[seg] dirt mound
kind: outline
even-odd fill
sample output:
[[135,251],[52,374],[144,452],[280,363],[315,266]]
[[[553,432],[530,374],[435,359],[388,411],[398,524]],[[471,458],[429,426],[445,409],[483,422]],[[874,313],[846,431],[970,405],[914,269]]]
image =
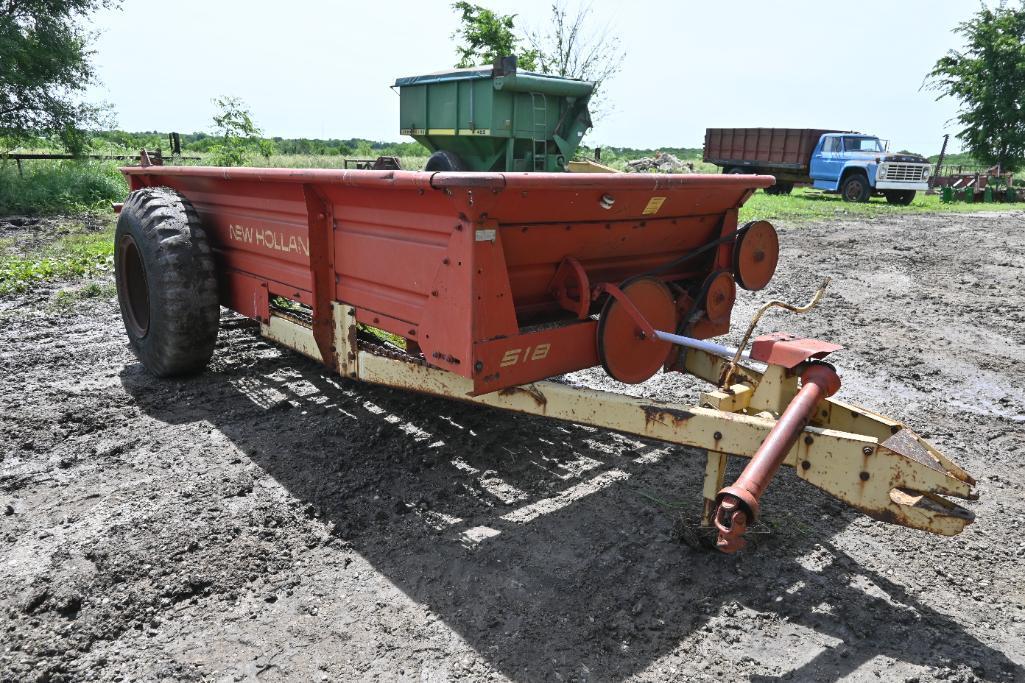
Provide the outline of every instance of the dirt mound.
[[646,157],[626,162],[626,172],[667,173],[693,173],[695,168],[693,163],[682,161],[670,153],[661,152],[656,152],[655,157]]

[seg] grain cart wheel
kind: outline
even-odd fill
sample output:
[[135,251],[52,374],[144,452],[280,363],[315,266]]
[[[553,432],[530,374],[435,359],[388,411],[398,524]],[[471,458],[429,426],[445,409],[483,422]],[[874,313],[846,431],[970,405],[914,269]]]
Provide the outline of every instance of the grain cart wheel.
[[466,165],[459,156],[451,152],[443,150],[440,150],[433,153],[428,159],[425,166],[425,171],[432,172],[462,172],[467,170]]
[[206,236],[196,212],[187,199],[170,188],[143,188],[133,192],[122,207],[115,234],[115,277],[120,308],[132,349],[146,368],[155,375],[162,377],[198,372],[205,367],[212,355],[218,332],[219,308],[214,262]]
[[916,196],[916,191],[888,191],[884,193],[887,203],[903,206],[910,205]]
[[867,177],[862,173],[855,172],[847,176],[843,181],[840,188],[842,199],[847,202],[863,203],[868,201],[870,196],[870,188]]

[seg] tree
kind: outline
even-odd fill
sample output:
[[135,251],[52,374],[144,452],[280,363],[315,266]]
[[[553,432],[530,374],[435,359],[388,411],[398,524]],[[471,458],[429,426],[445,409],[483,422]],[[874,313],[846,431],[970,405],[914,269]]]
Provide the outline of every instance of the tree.
[[213,156],[212,163],[217,166],[243,166],[253,152],[258,152],[267,158],[273,151],[273,142],[261,138],[262,132],[256,125],[246,105],[239,97],[221,97],[212,100],[219,110],[213,117],[215,130],[220,141],[210,149]]
[[493,64],[497,58],[516,54],[519,67],[528,70],[536,69],[537,54],[532,50],[520,51],[521,39],[516,35],[514,26],[516,15],[501,15],[483,7],[462,0],[453,4],[453,8],[460,13],[461,27],[451,36],[462,41],[456,49],[460,58],[456,66],[460,68]]
[[564,0],[557,0],[551,7],[551,23],[545,32],[530,32],[529,42],[537,57],[537,68],[542,73],[591,81],[596,84],[591,99],[592,118],[597,119],[611,108],[603,98],[603,86],[620,71],[626,55],[620,37],[611,31],[608,25],[598,28],[593,26],[590,6],[578,6],[571,15]]
[[958,99],[961,106],[956,120],[964,127],[957,135],[974,158],[988,164],[1000,164],[1004,171],[1016,171],[1025,166],[1025,5],[1014,8],[1001,1],[995,10],[984,6],[971,19],[958,25],[954,31],[965,39],[965,47],[960,50],[952,50],[938,60],[926,78],[928,87],[941,93],[937,99],[949,96]]
[[90,34],[79,25],[90,14],[100,9],[119,5],[119,0],[0,0],[0,132],[17,140],[40,134],[55,134],[72,153],[80,153],[86,144],[82,129],[99,121],[105,108],[81,102],[78,97],[96,78],[90,59],[93,53],[88,48]]

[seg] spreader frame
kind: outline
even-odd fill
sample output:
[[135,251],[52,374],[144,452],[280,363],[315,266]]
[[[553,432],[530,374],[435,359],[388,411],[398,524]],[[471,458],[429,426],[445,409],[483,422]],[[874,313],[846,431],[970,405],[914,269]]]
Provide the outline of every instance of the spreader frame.
[[[762,371],[744,365],[734,375],[735,384],[727,391],[716,389],[701,395],[701,405],[687,406],[579,387],[552,381],[536,382],[482,395],[473,395],[473,381],[393,353],[380,353],[360,343],[355,307],[335,301],[332,308],[333,337],[338,373],[345,378],[595,427],[707,451],[703,490],[702,525],[711,527],[717,494],[722,487],[729,456],[753,457],[798,389],[798,376],[790,369],[770,364]],[[946,536],[958,535],[974,518],[972,513],[940,496],[974,499],[972,478],[904,424],[851,404],[828,398],[819,407],[818,413],[782,463],[796,470],[797,476],[875,519]],[[261,325],[262,336],[323,363],[311,329],[300,320],[271,314],[270,324]],[[686,350],[685,372],[715,385],[730,360],[701,350]],[[895,437],[903,444],[897,451]]]

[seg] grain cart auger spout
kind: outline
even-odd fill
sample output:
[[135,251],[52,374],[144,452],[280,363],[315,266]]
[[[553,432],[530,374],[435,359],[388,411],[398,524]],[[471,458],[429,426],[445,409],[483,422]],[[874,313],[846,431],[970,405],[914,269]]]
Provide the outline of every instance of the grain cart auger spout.
[[[799,477],[877,519],[939,534],[956,535],[973,517],[946,497],[971,499],[974,480],[902,424],[832,398],[840,379],[822,359],[839,346],[777,334],[755,338],[732,350],[710,340],[728,332],[737,286],[757,292],[774,276],[779,250],[777,233],[767,221],[738,222],[738,209],[757,189],[771,186],[773,177],[756,175],[389,171],[148,166],[124,168],[132,190],[121,211],[115,238],[115,272],[121,309],[131,347],[149,370],[161,376],[200,371],[211,358],[217,337],[220,305],[260,323],[261,335],[319,362],[345,378],[581,424],[708,451],[704,483],[704,524],[719,531],[722,551],[741,548],[743,530],[759,517],[759,498],[780,465],[793,466]],[[548,378],[599,366],[619,382],[642,383],[661,371],[689,373],[714,385],[693,407],[584,388]],[[728,456],[753,458],[742,476],[729,487],[724,480]]]

